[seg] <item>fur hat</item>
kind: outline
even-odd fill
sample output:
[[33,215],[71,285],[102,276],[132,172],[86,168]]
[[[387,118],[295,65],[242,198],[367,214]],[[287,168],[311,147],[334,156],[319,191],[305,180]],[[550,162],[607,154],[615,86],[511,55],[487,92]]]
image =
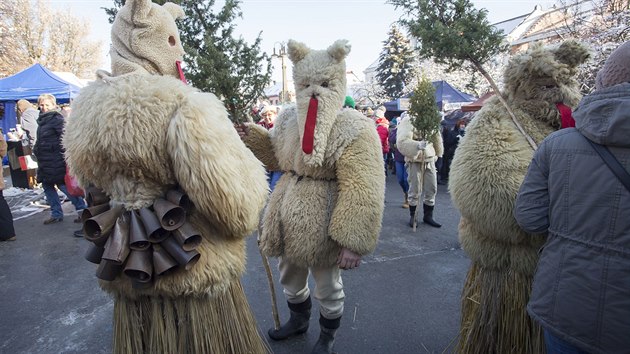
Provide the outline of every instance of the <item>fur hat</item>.
[[384,107],[378,107],[374,114],[376,118],[384,118],[385,116],[386,108]]
[[119,11],[112,26],[111,35],[112,44],[110,50],[112,74],[116,76],[140,70],[155,74],[179,77],[179,73],[176,65],[177,61],[182,61],[184,53],[175,20],[184,17],[184,13],[181,7],[172,3],[168,2],[161,6],[153,3],[149,0],[127,0],[125,4]]
[[608,58],[596,77],[596,89],[601,89],[623,83],[630,82],[630,41],[627,41],[619,46]]
[[355,102],[352,96],[346,96],[345,99],[343,107],[346,107],[355,108]]

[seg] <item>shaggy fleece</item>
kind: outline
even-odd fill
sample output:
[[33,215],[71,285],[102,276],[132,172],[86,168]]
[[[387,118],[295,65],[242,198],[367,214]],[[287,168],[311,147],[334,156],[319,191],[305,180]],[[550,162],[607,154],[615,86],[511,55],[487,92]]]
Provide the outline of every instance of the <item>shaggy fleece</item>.
[[[335,265],[337,257],[343,246],[363,256],[374,251],[380,230],[384,205],[385,178],[384,174],[380,140],[373,123],[354,109],[341,109],[346,93],[346,73],[344,59],[351,50],[347,40],[338,40],[325,50],[312,50],[302,43],[291,40],[288,44],[289,59],[294,63],[293,76],[296,87],[296,104],[283,107],[275,122],[274,128],[267,133],[256,127],[251,126],[250,133],[245,142],[260,159],[270,166],[277,164],[284,173],[276,185],[264,213],[260,243],[263,252],[269,256],[282,257],[294,264],[305,267],[312,266],[330,267]],[[312,153],[306,153],[301,150],[309,104],[314,98],[318,103]],[[275,159],[269,156],[270,151],[274,151]]]
[[[542,238],[526,234],[517,224],[513,216],[513,207],[516,196],[534,152],[525,138],[518,130],[498,98],[494,97],[478,112],[467,128],[466,136],[460,141],[451,166],[449,188],[454,203],[462,215],[459,236],[463,248],[475,262],[480,262],[482,266],[499,269],[508,269],[533,274],[537,261],[537,250],[542,244]],[[555,104],[560,101],[569,106],[575,106],[581,97],[575,77],[576,67],[588,58],[588,49],[574,41],[567,41],[558,46],[548,46],[536,45],[526,52],[512,57],[505,71],[505,96],[518,121],[535,142],[539,143],[548,135],[560,127],[560,117]]]
[[[155,198],[163,195],[167,189],[175,185],[181,186],[195,205],[195,210],[190,218],[194,226],[201,231],[203,240],[198,250],[202,254],[199,261],[190,271],[181,271],[157,279],[154,288],[144,292],[172,296],[212,293],[223,289],[243,273],[245,265],[244,238],[257,228],[259,214],[267,200],[268,188],[263,166],[244,145],[227,117],[227,111],[213,94],[201,93],[174,78],[151,75],[130,74],[119,77],[103,77],[83,89],[73,105],[73,115],[68,119],[64,140],[68,167],[84,187],[88,182],[105,191],[114,203],[121,203],[128,209],[136,209],[150,205]],[[123,276],[112,282],[100,282],[105,290],[132,296],[142,295],[143,291],[132,290],[128,279]]]
[[292,263],[303,266],[329,266],[334,265],[342,246],[362,255],[370,253],[375,249],[380,230],[384,203],[385,179],[380,148],[380,141],[372,122],[357,111],[350,109],[339,111],[328,136],[322,166],[308,165],[301,150],[296,107],[285,107],[270,134],[280,168],[285,172],[276,185],[265,210],[261,240],[261,247],[268,256],[281,256]]
[[268,130],[261,126],[256,124],[246,123],[246,125],[249,129],[248,135],[243,138],[244,143],[265,166],[269,171],[277,171],[280,169],[269,134]]

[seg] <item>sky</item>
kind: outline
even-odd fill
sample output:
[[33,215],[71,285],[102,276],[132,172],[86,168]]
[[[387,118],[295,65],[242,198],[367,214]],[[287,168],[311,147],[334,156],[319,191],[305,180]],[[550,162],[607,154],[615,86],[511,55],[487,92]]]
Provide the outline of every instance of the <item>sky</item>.
[[[347,69],[352,71],[361,79],[366,68],[377,60],[390,27],[400,16],[402,12],[381,0],[242,0],[241,7],[243,18],[237,20],[235,32],[243,37],[251,44],[262,30],[262,50],[272,54],[274,46],[278,52],[281,44],[293,39],[304,43],[312,49],[325,49],[338,39],[348,39],[353,49],[346,59]],[[109,69],[109,58],[107,54],[110,42],[110,27],[102,7],[113,7],[113,1],[93,0],[50,0],[54,7],[68,11],[78,17],[87,19],[91,27],[90,36],[103,42],[102,68]],[[477,9],[484,8],[488,10],[488,20],[493,23],[513,18],[531,12],[537,4],[548,10],[555,2],[547,0],[521,1],[491,0],[471,0]],[[273,59],[273,80],[281,81],[281,59]],[[223,0],[216,0],[215,7],[218,11]]]

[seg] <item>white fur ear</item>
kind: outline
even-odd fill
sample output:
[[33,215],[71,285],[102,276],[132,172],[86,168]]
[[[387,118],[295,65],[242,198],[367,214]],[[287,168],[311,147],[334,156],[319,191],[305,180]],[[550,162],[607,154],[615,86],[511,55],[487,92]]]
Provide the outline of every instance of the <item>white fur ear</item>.
[[327,50],[328,54],[337,61],[340,62],[350,53],[351,47],[348,41],[344,39],[342,39],[334,42]]
[[125,6],[131,6],[131,16],[132,22],[136,25],[143,25],[147,23],[149,14],[152,7],[152,0],[126,0]]
[[185,14],[183,10],[180,6],[170,2],[167,2],[162,5],[165,10],[170,13],[170,15],[174,18],[172,19],[177,19],[184,18]]
[[310,50],[304,43],[298,42],[294,40],[289,40],[287,45],[288,49],[289,58],[294,64],[300,61],[306,57]]

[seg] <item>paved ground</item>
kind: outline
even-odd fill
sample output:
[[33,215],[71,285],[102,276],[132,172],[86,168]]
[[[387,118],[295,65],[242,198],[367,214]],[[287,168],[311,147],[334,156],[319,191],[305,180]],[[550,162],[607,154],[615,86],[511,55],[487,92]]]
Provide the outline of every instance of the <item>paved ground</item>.
[[[385,213],[382,233],[375,253],[367,257],[359,269],[343,272],[346,291],[346,308],[334,350],[339,353],[439,353],[452,351],[459,328],[459,298],[469,261],[457,243],[458,212],[453,208],[445,186],[439,186],[435,219],[445,225],[440,230],[421,223],[415,235],[407,225],[409,211],[400,208],[402,193],[393,176],[388,176]],[[18,241],[0,243],[0,353],[111,353],[111,321],[113,305],[109,297],[98,288],[94,275],[94,265],[82,259],[88,241],[73,237],[71,232],[80,226],[72,223],[75,215],[71,203],[64,203],[65,219],[63,223],[48,225],[41,224],[48,216],[47,211],[25,216],[14,215]],[[248,272],[242,279],[261,331],[273,326],[268,285],[253,236],[248,242]],[[316,302],[310,330],[307,334],[282,342],[269,342],[275,353],[308,353],[318,337],[317,308]],[[276,286],[281,319],[287,319],[288,313],[280,286]],[[23,201],[13,201],[15,209],[22,208]],[[275,260],[271,260],[275,278],[278,279]]]

